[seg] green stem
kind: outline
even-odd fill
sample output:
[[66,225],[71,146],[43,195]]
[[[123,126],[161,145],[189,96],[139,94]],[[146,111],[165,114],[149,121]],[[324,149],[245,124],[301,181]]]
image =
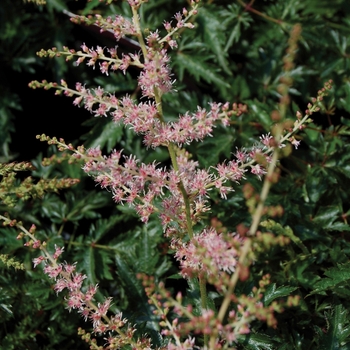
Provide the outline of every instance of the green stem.
[[[191,217],[190,204],[189,198],[182,181],[180,179],[179,185],[178,185],[184,201],[185,206],[186,222],[187,232],[191,240],[193,237],[193,230]],[[163,115],[161,97],[157,88],[154,89],[155,99],[159,116],[161,122],[165,123]],[[179,167],[177,162],[175,149],[173,144],[169,143],[167,147],[171,159],[172,165],[175,171],[179,171]]]
[[133,16],[133,20],[135,27],[136,33],[137,31],[137,36],[144,58],[145,62],[147,59],[147,50],[146,46],[141,30],[141,28],[137,11],[137,7],[131,6]]
[[[191,216],[191,212],[190,201],[183,183],[180,179],[178,186],[183,198],[184,203],[185,207],[186,223],[187,232],[190,239],[194,236]],[[145,60],[147,60],[147,51],[145,43],[141,31],[136,7],[132,7],[133,17],[137,33],[139,33],[138,37],[139,41]],[[162,103],[161,94],[158,88],[154,88],[154,95],[158,113],[158,117],[161,122],[165,124],[162,107]],[[200,276],[199,281],[201,300],[201,305],[203,310],[207,308],[207,301],[206,282],[205,278],[201,277]],[[179,170],[178,162],[177,162],[175,149],[174,144],[170,143],[167,145],[173,168],[177,173]],[[208,337],[206,334],[204,337],[204,342],[207,346],[208,342]]]
[[[278,159],[278,150],[276,149],[273,154],[264,182],[262,190],[260,195],[260,199],[253,216],[253,220],[249,231],[249,235],[254,236],[260,223],[263,212],[265,202],[267,198],[269,191],[271,187],[271,182],[270,180],[272,176],[276,166]],[[280,139],[280,132],[277,139]]]
[[[247,238],[241,250],[241,253],[237,267],[229,282],[228,288],[218,313],[217,319],[219,323],[222,323],[231,302],[231,297],[233,293],[235,287],[238,281],[241,269],[245,262],[248,254],[251,248],[252,242],[251,238]],[[209,350],[215,350],[215,341],[218,334],[218,329],[214,329],[210,337],[209,346]]]
[[267,20],[275,23],[281,25],[286,24],[284,21],[277,19],[271,17],[251,7],[251,5],[249,4],[244,3],[242,0],[237,0],[238,3],[242,6],[243,6],[246,11],[249,11],[257,15],[258,15]]
[[[199,276],[199,281],[201,300],[201,304],[202,310],[206,310],[208,307],[207,293],[206,284],[206,278],[203,276]],[[208,347],[209,339],[209,338],[208,334],[204,334],[204,344],[206,348]]]

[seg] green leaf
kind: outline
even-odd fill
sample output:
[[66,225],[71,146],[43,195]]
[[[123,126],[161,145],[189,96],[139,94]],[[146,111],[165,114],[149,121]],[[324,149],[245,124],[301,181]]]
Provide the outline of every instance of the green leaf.
[[332,205],[334,206],[320,207],[316,215],[312,220],[313,222],[324,229],[329,229],[330,231],[333,227],[337,227],[333,224],[336,219],[340,217],[340,211],[338,206]]
[[226,43],[226,38],[224,34],[222,23],[215,12],[215,11],[202,7],[199,12],[199,17],[198,15],[197,21],[199,24],[199,30],[201,30],[205,41],[208,43],[208,48],[210,48],[215,54],[221,67],[227,74],[232,75],[232,72],[225,57],[224,43]]
[[11,310],[12,305],[10,305],[0,304],[0,308],[1,308],[6,312],[12,315],[13,313]]
[[95,249],[95,268],[97,271],[101,279],[110,280],[108,281],[113,281],[115,276],[111,273],[111,266],[113,266],[113,262],[110,256],[110,254],[106,254],[108,253],[102,249]]
[[[310,295],[317,294],[322,294],[322,292],[329,290],[335,291],[336,287],[338,291],[343,292],[338,288],[343,287],[348,289],[348,285],[350,278],[350,263],[346,263],[344,264],[340,264],[325,271],[324,275],[328,277],[322,279],[314,284],[313,289]],[[343,290],[350,296],[350,291]]]
[[92,284],[96,284],[97,282],[96,274],[95,269],[96,269],[95,258],[95,250],[90,244],[90,246],[84,249],[83,259],[82,263],[83,263],[84,270],[87,275],[89,280]]
[[276,288],[276,283],[273,283],[268,286],[265,291],[263,301],[266,306],[268,306],[274,300],[282,297],[289,296],[292,292],[299,288],[298,287],[284,286],[283,286]]
[[49,0],[46,5],[49,11],[52,12],[54,10],[58,12],[63,12],[67,7],[67,6],[64,1],[60,0]]
[[121,283],[127,294],[127,298],[131,304],[131,308],[135,311],[138,310],[138,312],[149,314],[150,313],[144,291],[141,282],[137,279],[134,268],[134,261],[132,261],[127,257],[123,254],[117,254],[115,257],[116,266],[117,268],[116,272],[119,277]]
[[316,203],[320,200],[321,196],[327,191],[328,187],[326,181],[324,181],[321,171],[322,172],[323,170],[317,167],[309,170],[308,175],[306,179],[305,188],[306,189],[308,198],[311,202]]
[[212,138],[208,138],[203,142],[198,144],[197,152],[196,153],[200,162],[204,167],[208,167],[219,162],[219,158],[222,153],[225,157],[229,157],[229,154],[232,147],[233,141],[233,136],[229,134],[222,134],[220,135],[216,135]]
[[275,350],[277,345],[272,338],[266,335],[257,333],[251,333],[248,335],[239,337],[239,343],[243,345],[245,350]]
[[266,109],[266,105],[257,101],[253,100],[255,101],[250,101],[247,103],[249,107],[252,112],[253,116],[256,120],[262,124],[265,130],[270,130],[270,129],[272,122],[270,114]]
[[153,274],[156,267],[159,259],[159,255],[157,253],[157,244],[162,234],[161,230],[156,226],[150,227],[150,225],[144,225],[141,231],[141,236],[138,244],[136,250],[137,260],[136,264],[139,271],[148,274]]
[[183,80],[185,70],[196,78],[198,81],[200,78],[209,83],[215,83],[218,87],[222,89],[226,89],[231,86],[226,82],[216,73],[218,69],[209,64],[205,63],[205,60],[207,60],[211,57],[205,57],[202,55],[195,54],[182,52],[178,52],[176,56],[174,56],[174,64],[179,70],[179,74],[180,80]]
[[238,43],[241,38],[241,27],[248,28],[252,19],[249,12],[243,10],[240,5],[236,4],[231,4],[227,6],[228,10],[221,11],[221,15],[225,18],[221,24],[226,28],[227,33],[231,32],[226,44],[225,49],[226,53],[233,43]]
[[315,124],[311,123],[310,125],[309,123],[309,128],[306,128],[305,131],[304,131],[308,138],[311,143],[312,141],[312,143],[317,141],[320,135],[320,131],[319,131],[317,126]]
[[316,259],[315,257],[303,258],[302,257],[299,259],[306,259],[304,260],[297,261],[295,265],[293,265],[293,270],[291,270],[291,274],[294,274],[294,278],[305,288],[311,288],[321,279],[320,276],[315,273],[312,268],[313,264],[314,263]]
[[349,338],[350,332],[348,310],[344,306],[339,303],[331,311],[326,313],[326,318],[329,323],[329,329],[323,335],[319,340],[319,349],[322,350],[336,349],[339,350],[346,350],[350,349]]
[[93,137],[89,136],[91,140],[85,147],[94,148],[98,147],[102,148],[106,147],[108,152],[115,148],[122,138],[124,126],[121,124],[116,123],[112,121],[102,123],[98,123],[96,127],[91,130],[89,134],[93,133]]
[[91,14],[92,10],[100,5],[100,1],[98,0],[92,0],[88,2],[87,3],[84,9],[81,14],[83,16],[85,16]]
[[115,232],[116,230],[116,224],[123,220],[125,218],[121,215],[115,215],[111,216],[107,219],[99,219],[94,223],[91,224],[89,231],[89,237],[91,237],[91,240],[95,243],[99,242],[105,235],[111,231]]

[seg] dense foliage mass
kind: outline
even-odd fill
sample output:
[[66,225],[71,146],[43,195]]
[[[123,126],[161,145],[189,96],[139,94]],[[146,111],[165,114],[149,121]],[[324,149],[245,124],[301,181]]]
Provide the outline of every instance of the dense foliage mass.
[[[47,0],[47,5],[5,0],[0,5],[1,60],[4,79],[0,80],[1,216],[4,223],[0,238],[0,344],[3,349],[75,349],[98,348],[92,339],[105,348],[155,348],[319,349],[349,349],[349,308],[350,250],[348,225],[350,176],[349,160],[350,111],[349,54],[350,9],[346,0],[322,1],[210,1],[192,2],[183,0],[115,1],[82,3],[68,0]],[[102,329],[106,324],[128,329],[117,336]],[[49,148],[35,140],[35,135],[53,145]],[[84,279],[84,302],[78,291]],[[95,298],[97,310],[88,303]],[[135,11],[141,27],[137,29]],[[95,187],[94,180],[105,189]],[[66,294],[55,294],[67,288]],[[39,91],[40,86],[51,91]]]

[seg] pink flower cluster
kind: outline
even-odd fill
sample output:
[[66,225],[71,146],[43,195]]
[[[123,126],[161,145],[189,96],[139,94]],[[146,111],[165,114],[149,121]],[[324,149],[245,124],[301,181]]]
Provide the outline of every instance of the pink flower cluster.
[[184,198],[180,187],[181,183],[190,201],[190,213],[193,223],[199,221],[201,216],[209,210],[208,203],[209,191],[214,188],[218,190],[222,198],[226,198],[227,194],[234,189],[226,184],[230,181],[236,182],[242,179],[245,172],[250,168],[252,173],[260,177],[265,171],[262,165],[254,164],[254,156],[258,153],[264,155],[261,149],[255,148],[250,152],[236,151],[237,160],[219,164],[210,171],[198,168],[198,162],[189,159],[189,154],[183,151],[179,152],[176,159],[179,170],[160,168],[157,163],[145,164],[139,161],[133,156],[122,155],[122,151],[113,151],[108,157],[103,156],[99,148],[94,148],[86,151],[84,155],[85,164],[83,168],[88,174],[93,175],[95,179],[102,187],[111,190],[114,200],[118,203],[126,203],[135,207],[143,222],[147,222],[151,214],[157,212],[167,235],[173,236],[171,226],[176,226],[186,230],[186,221],[184,209]]
[[101,30],[101,32],[106,31],[111,31],[114,35],[117,41],[126,35],[137,35],[137,33],[134,25],[132,22],[120,15],[116,15],[114,18],[110,17],[104,18],[100,15],[96,14],[95,17],[91,16],[86,17],[84,16],[76,16],[71,19],[71,21],[78,24],[85,23],[89,25],[94,25],[98,26]]
[[93,325],[94,333],[104,333],[109,330],[115,330],[122,327],[126,324],[126,319],[123,320],[121,314],[115,316],[111,318],[107,318],[106,316],[111,304],[111,298],[106,298],[103,303],[98,303],[97,306],[92,302],[99,286],[89,286],[85,292],[82,291],[82,285],[87,276],[77,272],[75,272],[76,268],[75,264],[71,265],[66,263],[60,264],[57,263],[57,259],[63,252],[63,248],[56,246],[55,252],[52,256],[52,260],[43,256],[33,259],[34,267],[35,267],[42,262],[45,262],[44,272],[51,278],[55,280],[54,290],[58,293],[68,289],[68,295],[66,298],[68,310],[76,309],[81,314],[85,321],[90,320]]
[[182,12],[177,12],[174,16],[175,21],[176,19],[176,24],[173,28],[172,23],[172,22],[165,21],[164,23],[164,27],[168,33],[162,40],[163,41],[167,42],[168,44],[172,49],[177,47],[177,41],[172,37],[173,33],[177,31],[180,28],[186,27],[191,29],[195,26],[191,23],[186,23],[189,18],[193,15],[197,15],[197,9],[193,0],[191,4],[193,8],[190,12],[185,8],[183,8]]
[[[197,2],[191,1],[192,10],[185,9],[175,14],[175,27],[169,22],[163,23],[167,33],[162,39],[158,31],[151,32],[144,41],[136,11],[144,0],[128,0],[134,15],[132,22],[120,16],[104,19],[100,16],[90,17],[76,17],[75,21],[85,22],[113,32],[118,41],[126,34],[138,37],[141,51],[135,54],[125,53],[118,57],[117,48],[105,49],[99,46],[90,49],[84,43],[78,53],[65,47],[62,53],[55,49],[39,52],[44,56],[66,55],[67,60],[77,57],[76,65],[86,62],[93,68],[98,63],[102,73],[108,75],[110,71],[120,70],[125,74],[130,65],[140,68],[138,83],[144,102],[137,103],[129,96],[118,98],[114,95],[106,92],[100,87],[90,90],[80,83],[76,84],[75,90],[70,89],[63,80],[60,87],[54,84],[33,82],[32,87],[56,88],[57,92],[74,97],[74,105],[83,106],[96,117],[111,116],[115,122],[121,122],[142,136],[145,145],[152,148],[163,146],[168,148],[172,164],[168,169],[156,163],[144,164],[132,155],[123,155],[121,151],[114,151],[108,156],[103,156],[99,148],[74,150],[73,146],[55,141],[63,149],[69,149],[85,162],[84,171],[92,175],[102,188],[110,190],[116,202],[134,207],[144,223],[148,222],[150,215],[158,214],[166,237],[171,238],[171,246],[180,265],[180,273],[185,278],[199,277],[200,282],[212,284],[220,294],[238,306],[233,310],[227,310],[225,323],[214,311],[203,306],[202,315],[192,315],[191,305],[185,308],[179,301],[171,306],[177,316],[162,334],[174,337],[176,344],[169,342],[168,349],[192,349],[197,345],[192,335],[204,334],[212,337],[211,348],[221,348],[221,341],[231,345],[236,341],[237,335],[249,333],[249,323],[254,319],[267,320],[268,325],[275,326],[273,312],[279,310],[277,306],[265,308],[261,302],[262,294],[255,288],[252,296],[237,298],[230,292],[225,296],[232,277],[241,278],[244,267],[236,268],[240,257],[244,260],[242,245],[251,241],[237,234],[219,233],[214,227],[195,231],[196,226],[210,209],[210,191],[215,190],[225,199],[233,189],[232,183],[240,182],[249,172],[261,179],[272,160],[271,154],[276,147],[284,148],[286,140],[297,148],[300,142],[294,138],[293,133],[303,127],[317,106],[309,105],[304,118],[298,111],[296,125],[277,139],[268,133],[251,147],[238,150],[233,154],[233,159],[214,165],[208,169],[201,169],[186,151],[185,146],[213,135],[216,124],[229,125],[231,116],[238,116],[245,111],[245,106],[233,104],[210,103],[208,109],[199,107],[193,112],[186,112],[175,121],[169,121],[162,111],[162,96],[171,91],[173,83],[167,49],[178,46],[174,35],[180,28],[193,26],[188,20],[197,10]],[[135,328],[127,326],[125,333],[121,329],[127,324],[120,313],[112,317],[106,316],[111,304],[111,297],[99,304],[93,303],[98,286],[82,287],[86,276],[75,271],[75,265],[56,263],[63,250],[57,247],[52,259],[41,257],[34,259],[34,266],[45,262],[44,272],[56,281],[54,288],[57,293],[66,290],[68,310],[76,309],[85,320],[91,320],[95,334],[117,330],[118,336],[111,335],[108,339],[109,348],[121,348],[126,342],[133,348],[150,348],[150,342],[136,343],[132,340]],[[163,309],[168,309],[171,297],[167,299]],[[41,243],[37,240],[32,247],[41,248]],[[162,321],[167,317],[165,312],[161,315]],[[315,101],[322,99],[322,92]],[[188,338],[180,342],[180,337]]]
[[[217,122],[221,122],[225,126],[229,125],[230,115],[239,115],[242,113],[244,106],[234,110],[228,111],[229,107],[228,103],[223,104],[211,103],[209,111],[201,107],[197,107],[197,111],[192,114],[188,113],[179,116],[178,121],[164,122],[159,119],[159,112],[155,103],[150,101],[144,102],[137,104],[128,96],[118,99],[112,94],[106,94],[101,87],[91,90],[84,87],[81,83],[76,83],[76,90],[65,89],[65,94],[70,96],[74,95],[78,95],[73,102],[76,105],[84,104],[85,108],[96,116],[107,116],[108,112],[116,123],[121,121],[126,125],[130,126],[135,132],[144,135],[144,142],[146,146],[151,147],[166,146],[170,143],[174,143],[180,146],[191,143],[193,141],[202,141],[206,136],[211,136]],[[150,70],[145,70],[141,73],[139,81],[144,94],[150,97],[154,95],[154,89],[150,89],[155,84],[163,93],[170,88],[170,82],[158,72],[156,72],[154,63],[150,64]]]
[[[225,321],[213,309],[203,309],[200,315],[193,312],[193,305],[187,304],[180,292],[176,295],[176,299],[171,298],[161,282],[157,287],[153,282],[146,281],[146,288],[149,298],[156,306],[157,310],[155,314],[160,316],[162,331],[162,335],[176,339],[176,344],[169,345],[168,349],[197,349],[196,344],[196,336],[206,335],[210,340],[210,348],[221,349],[225,348],[224,344],[234,346],[239,336],[250,332],[250,324],[255,320],[263,320],[271,327],[276,327],[277,322],[274,313],[283,311],[283,307],[280,303],[274,302],[265,307],[262,301],[264,289],[263,283],[268,284],[269,275],[264,275],[259,283],[260,288],[253,287],[250,296],[242,295],[238,297],[232,294],[231,299],[235,306],[234,308],[229,307]],[[295,302],[297,298],[290,297],[290,303]],[[180,338],[185,338],[181,343]],[[215,279],[220,279],[220,275]],[[167,318],[168,322],[164,322]]]
[[174,240],[172,243],[172,248],[176,250],[175,257],[180,263],[181,275],[186,278],[189,278],[203,274],[206,276],[212,275],[219,277],[222,271],[229,273],[234,272],[237,263],[237,259],[242,242],[242,238],[238,235],[226,234],[220,234],[213,228],[208,228],[203,230],[200,234],[194,236],[191,241],[184,243]]
[[[161,95],[170,91],[172,87],[173,82],[170,77],[171,75],[170,67],[168,66],[169,58],[166,53],[165,49],[159,51],[155,51],[152,47],[149,47],[147,51],[147,56],[145,57],[145,61],[143,69],[139,76],[138,83],[142,91],[143,96],[151,98],[155,98],[155,90],[159,91],[160,95]],[[148,37],[148,42],[150,42],[150,37],[155,40],[155,41],[159,40],[158,33],[153,33]]]

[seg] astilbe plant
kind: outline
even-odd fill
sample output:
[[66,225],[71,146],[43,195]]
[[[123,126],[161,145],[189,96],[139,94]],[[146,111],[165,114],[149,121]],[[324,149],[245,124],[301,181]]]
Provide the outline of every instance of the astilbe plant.
[[71,187],[80,181],[77,179],[72,179],[68,178],[59,180],[55,179],[50,180],[46,179],[40,179],[36,184],[31,177],[27,177],[19,183],[16,178],[16,173],[20,171],[29,171],[35,168],[30,162],[23,162],[17,163],[13,162],[13,163],[4,164],[0,163],[0,174],[1,178],[0,183],[0,196],[1,202],[12,208],[20,198],[24,200],[31,198],[42,197],[47,192],[56,192],[60,189]]
[[[121,348],[146,349],[158,348],[179,349],[206,348],[212,349],[233,348],[240,335],[249,333],[252,320],[263,320],[271,327],[277,327],[275,312],[282,312],[285,305],[292,306],[298,302],[298,298],[290,296],[287,301],[264,305],[263,296],[270,279],[270,275],[263,275],[249,295],[236,295],[234,291],[238,281],[245,281],[249,276],[249,267],[258,256],[259,250],[278,244],[288,244],[289,238],[258,231],[262,215],[279,216],[284,210],[278,205],[267,207],[265,202],[272,184],[278,180],[279,174],[276,168],[280,157],[290,151],[290,144],[297,148],[300,142],[293,136],[311,121],[310,116],[319,109],[319,104],[332,86],[329,81],[308,106],[304,114],[298,111],[294,122],[284,121],[288,104],[288,88],[291,83],[288,73],[292,66],[300,29],[299,25],[293,28],[284,63],[285,76],[281,82],[279,110],[273,113],[275,123],[268,134],[263,135],[249,148],[237,149],[231,159],[203,169],[187,150],[185,146],[212,136],[217,123],[229,128],[231,118],[247,112],[246,106],[234,103],[210,103],[208,109],[199,106],[196,111],[183,113],[177,120],[168,121],[162,110],[162,95],[171,92],[176,96],[168,51],[177,47],[177,39],[181,30],[194,28],[191,20],[200,10],[198,1],[191,1],[190,8],[174,14],[174,21],[164,22],[165,36],[158,29],[144,37],[139,21],[138,10],[144,1],[128,0],[132,14],[132,21],[118,15],[112,18],[76,16],[73,20],[78,23],[95,24],[103,30],[111,30],[118,42],[124,35],[136,37],[142,52],[120,56],[115,48],[107,49],[100,47],[88,48],[84,43],[79,51],[67,48],[43,50],[38,53],[42,57],[56,57],[63,56],[79,65],[83,62],[107,75],[118,70],[124,73],[131,65],[140,69],[138,85],[142,94],[141,100],[137,102],[129,96],[118,97],[99,88],[88,88],[81,82],[71,89],[63,79],[60,84],[34,81],[29,84],[33,88],[55,89],[56,93],[74,97],[74,105],[84,107],[96,117],[111,116],[115,122],[124,124],[143,137],[144,145],[149,148],[167,147],[172,165],[167,167],[156,162],[144,164],[133,155],[126,155],[120,150],[115,150],[106,157],[99,148],[74,147],[60,139],[39,135],[39,139],[55,145],[62,151],[72,152],[71,161],[83,161],[83,170],[91,175],[100,186],[110,191],[115,202],[133,207],[146,225],[152,215],[158,216],[159,222],[179,265],[179,274],[199,291],[199,299],[196,305],[187,302],[180,291],[175,297],[151,276],[139,275],[155,314],[159,320],[159,330],[164,340],[156,347],[149,336],[135,336],[137,325],[130,324],[121,313],[113,315],[109,310],[113,299],[108,298],[98,303],[95,299],[98,285],[83,286],[86,275],[76,272],[76,265],[58,261],[64,247],[56,247],[55,252],[48,252],[45,243],[35,238],[35,225],[28,231],[20,223],[2,215],[5,224],[18,227],[21,231],[19,238],[28,237],[26,245],[41,250],[42,254],[34,259],[34,267],[44,263],[44,272],[53,280],[56,293],[67,291],[66,300],[68,310],[76,310],[87,321],[92,322],[92,333],[104,336],[103,345],[97,345],[98,341],[91,333],[81,329],[80,333],[93,349],[117,349]],[[260,196],[247,184],[244,192],[252,218],[250,227],[240,226],[231,232],[207,225],[205,219],[211,209],[210,193],[216,190],[224,201],[251,173],[264,181]],[[218,294],[221,305],[214,305],[208,296],[208,286]]]

